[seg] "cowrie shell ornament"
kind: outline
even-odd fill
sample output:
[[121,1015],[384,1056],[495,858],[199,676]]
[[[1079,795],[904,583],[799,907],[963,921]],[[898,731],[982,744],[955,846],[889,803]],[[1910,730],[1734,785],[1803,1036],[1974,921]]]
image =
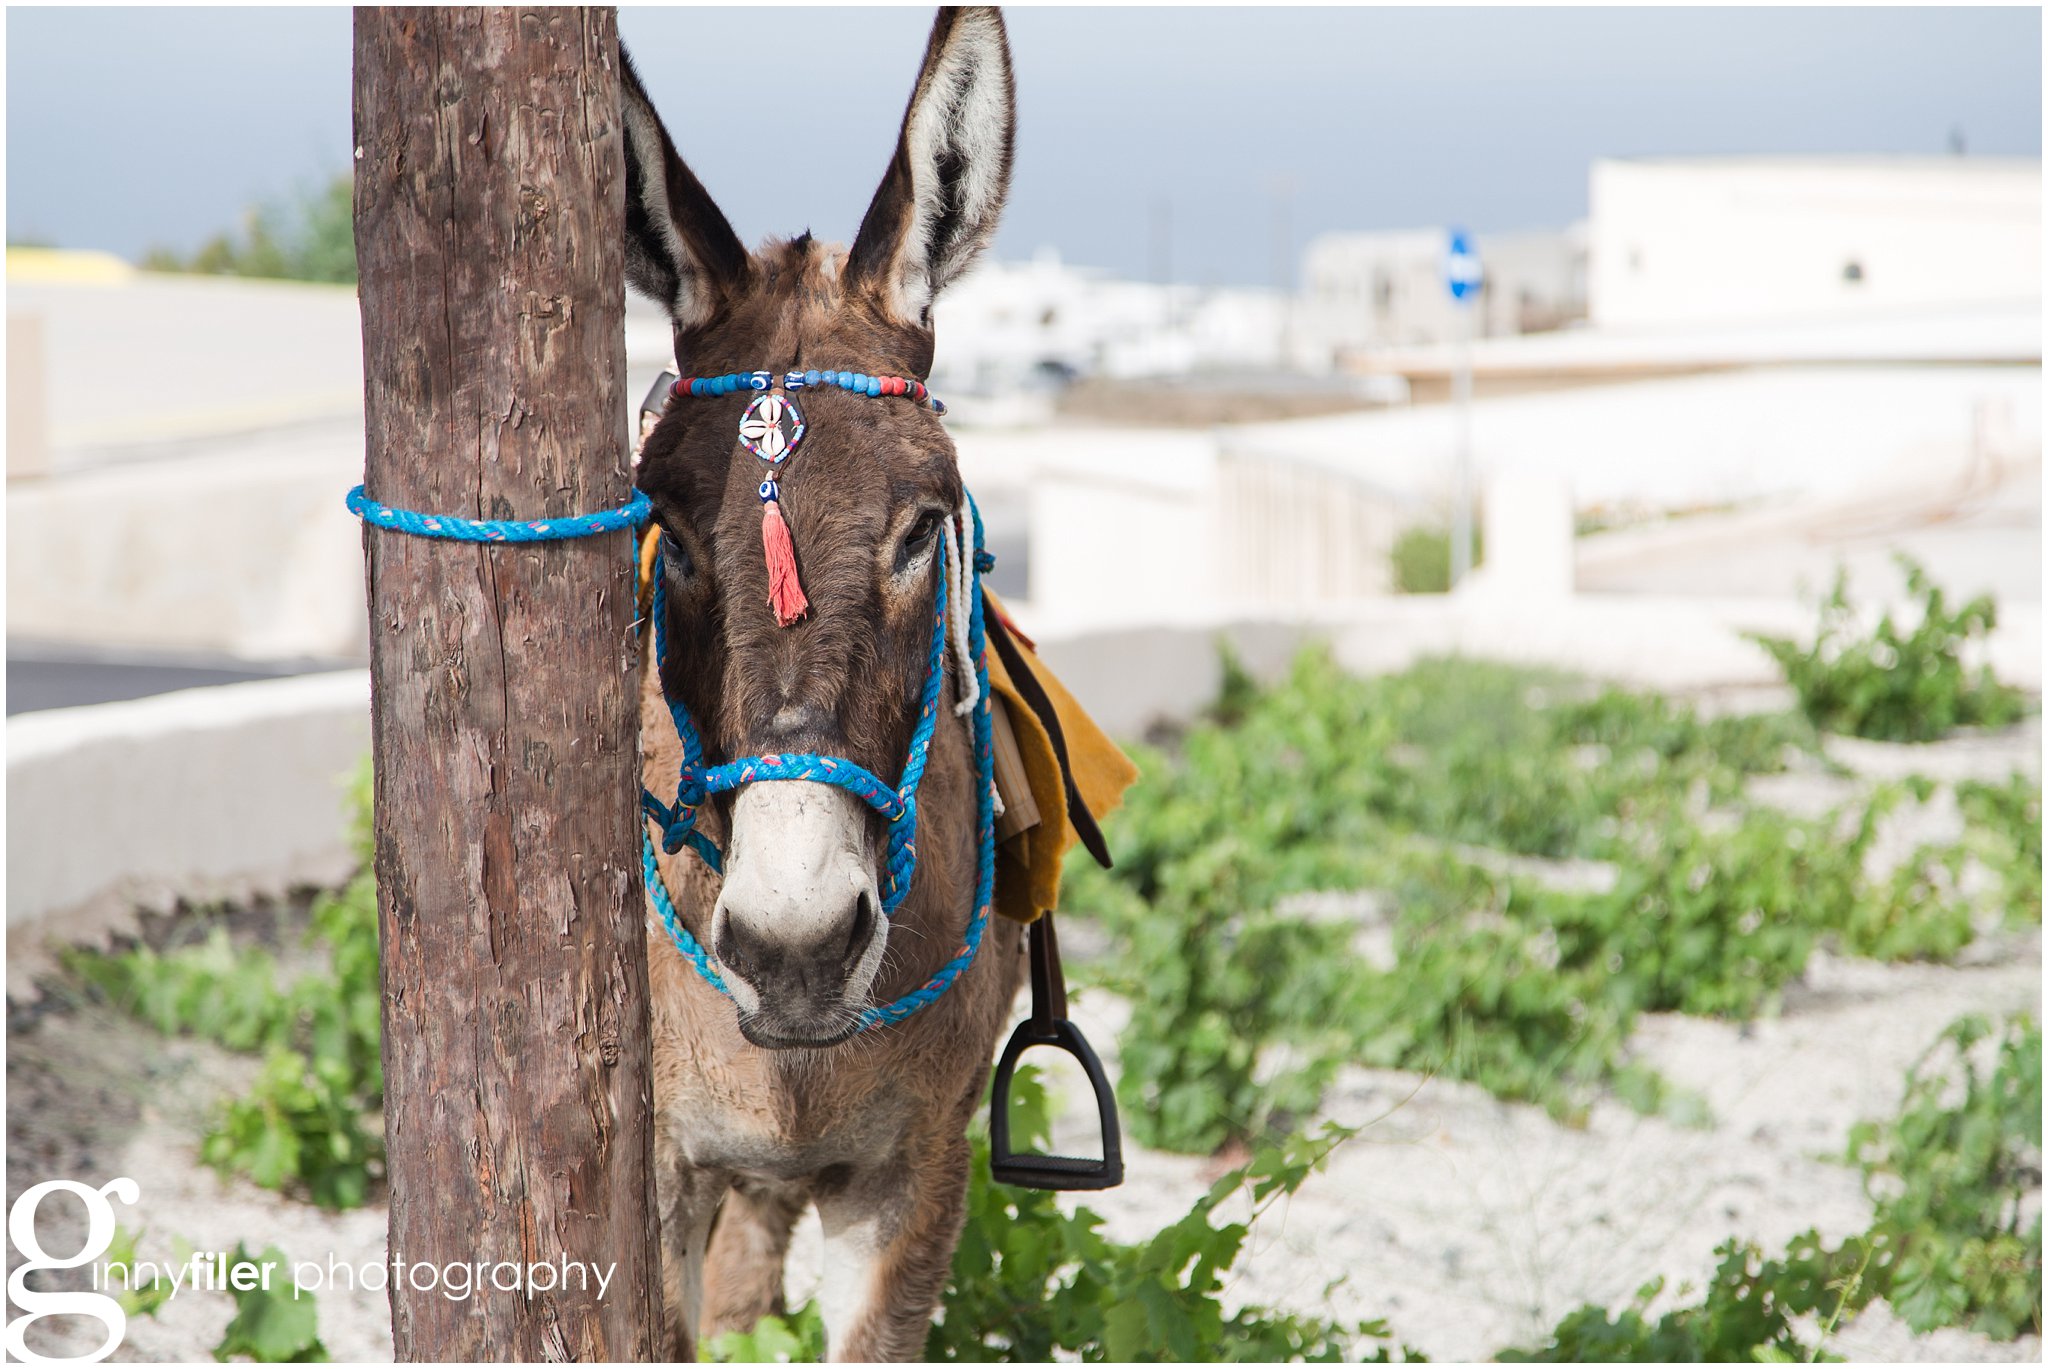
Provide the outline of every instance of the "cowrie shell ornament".
[[782,393],[766,392],[755,396],[745,410],[739,425],[738,433],[741,444],[754,455],[773,464],[781,464],[795,451],[807,430],[804,417],[794,398]]

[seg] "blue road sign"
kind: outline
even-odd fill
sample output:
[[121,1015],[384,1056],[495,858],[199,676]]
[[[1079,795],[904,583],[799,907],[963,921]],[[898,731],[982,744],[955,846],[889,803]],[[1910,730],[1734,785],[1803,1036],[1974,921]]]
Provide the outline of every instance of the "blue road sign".
[[1462,229],[1450,230],[1445,265],[1445,279],[1450,294],[1454,301],[1465,302],[1477,294],[1484,279],[1483,267],[1469,233]]

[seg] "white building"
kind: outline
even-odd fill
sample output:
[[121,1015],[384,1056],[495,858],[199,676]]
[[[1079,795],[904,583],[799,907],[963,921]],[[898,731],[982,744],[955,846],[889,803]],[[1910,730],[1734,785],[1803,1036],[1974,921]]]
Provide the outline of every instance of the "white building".
[[[1443,229],[1325,234],[1309,243],[1303,262],[1303,343],[1324,349],[1325,360],[1341,354],[1450,341],[1457,335],[1459,307],[1450,300],[1444,278],[1447,235]],[[1552,329],[1584,316],[1586,251],[1583,228],[1479,236],[1475,241],[1486,273],[1472,321],[1475,334],[1484,338]]]
[[1980,306],[2039,299],[2041,173],[2039,160],[1947,157],[1732,158],[1607,159],[1592,167],[1588,300],[1594,325],[1625,328],[1810,320]]
[[985,262],[940,297],[933,326],[941,339],[932,382],[952,390],[986,394],[1044,382],[1059,374],[1136,378],[1235,368],[1272,368],[1281,355],[1287,303],[1270,290],[1164,285],[1115,279],[1103,271],[1066,265],[1049,249],[1024,262]]

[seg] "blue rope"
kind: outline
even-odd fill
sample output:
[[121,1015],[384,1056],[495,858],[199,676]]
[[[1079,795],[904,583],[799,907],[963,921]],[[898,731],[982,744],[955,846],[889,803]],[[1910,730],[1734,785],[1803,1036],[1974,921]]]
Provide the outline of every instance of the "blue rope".
[[[714,842],[695,827],[696,812],[708,796],[762,780],[811,780],[841,787],[878,811],[888,825],[889,840],[882,901],[885,915],[892,915],[909,892],[916,870],[917,797],[939,711],[946,647],[947,577],[940,573],[934,603],[934,625],[920,707],[901,780],[893,787],[850,759],[810,754],[764,755],[713,766],[703,765],[701,741],[685,705],[663,691],[683,752],[675,804],[665,805],[642,788],[642,815],[663,829],[663,849],[672,854],[688,844],[714,872],[722,872],[722,856]],[[980,849],[975,907],[959,951],[922,986],[888,1003],[862,1010],[861,1029],[901,1022],[945,993],[976,956],[993,902],[993,754],[980,575],[991,567],[979,512],[969,496],[974,535],[970,646],[980,690],[972,726],[978,793],[977,826]],[[482,543],[521,543],[572,539],[640,527],[651,517],[651,501],[638,489],[625,507],[593,514],[534,520],[474,520],[395,509],[370,499],[360,484],[348,492],[346,505],[364,524],[429,538]],[[683,924],[661,874],[653,842],[642,827],[643,882],[672,941],[705,980],[723,994],[730,994],[710,955]],[[657,670],[667,656],[665,579],[656,572],[652,603]]]
[[431,538],[488,543],[519,543],[571,539],[636,528],[651,518],[651,503],[645,494],[635,489],[631,501],[621,508],[593,514],[523,521],[466,519],[449,516],[425,515],[386,506],[367,497],[363,484],[350,490],[345,501],[349,510],[369,525]]

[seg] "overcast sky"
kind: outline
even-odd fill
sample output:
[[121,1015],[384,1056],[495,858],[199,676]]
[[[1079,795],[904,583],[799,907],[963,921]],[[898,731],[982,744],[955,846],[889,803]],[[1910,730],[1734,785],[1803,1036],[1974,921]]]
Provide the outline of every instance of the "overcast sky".
[[[1972,154],[2040,156],[2041,13],[2026,9],[1434,10],[1040,8],[1009,11],[1021,106],[1017,172],[998,252],[1015,257],[1052,245],[1068,260],[1142,277],[1157,271],[1162,218],[1172,275],[1197,282],[1271,282],[1281,222],[1292,250],[1320,231],[1467,224],[1480,231],[1563,225],[1585,213],[1589,160],[1617,154],[1944,153],[1958,131]],[[314,186],[349,165],[350,13],[345,9],[51,9],[7,11],[7,235],[137,255],[154,243],[185,249],[239,219],[243,206]],[[848,240],[887,160],[929,22],[929,9],[625,9],[620,28],[678,145],[747,240],[805,228]]]

